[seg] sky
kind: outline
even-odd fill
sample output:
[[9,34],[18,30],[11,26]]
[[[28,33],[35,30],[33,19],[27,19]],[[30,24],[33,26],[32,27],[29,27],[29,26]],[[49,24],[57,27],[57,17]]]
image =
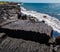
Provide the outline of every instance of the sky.
[[60,0],[0,0],[1,1],[11,1],[22,2],[33,3],[60,3]]

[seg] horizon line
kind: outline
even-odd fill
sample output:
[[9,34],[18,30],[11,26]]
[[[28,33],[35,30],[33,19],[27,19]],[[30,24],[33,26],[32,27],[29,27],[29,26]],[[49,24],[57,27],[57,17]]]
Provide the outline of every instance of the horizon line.
[[28,2],[16,1],[0,1],[1,2],[16,2],[27,3],[60,3],[60,2]]

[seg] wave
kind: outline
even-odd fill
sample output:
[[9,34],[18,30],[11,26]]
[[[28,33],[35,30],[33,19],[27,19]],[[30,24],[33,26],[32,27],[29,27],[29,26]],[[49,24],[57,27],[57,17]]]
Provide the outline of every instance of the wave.
[[[34,17],[35,17],[40,21],[44,20],[46,23],[47,24],[53,28],[53,30],[58,32],[59,34],[60,32],[60,23],[59,19],[58,19],[47,14],[39,13],[35,11],[29,11],[23,7],[21,7],[22,10],[21,11],[23,14],[30,15]],[[47,17],[44,17],[45,16]]]

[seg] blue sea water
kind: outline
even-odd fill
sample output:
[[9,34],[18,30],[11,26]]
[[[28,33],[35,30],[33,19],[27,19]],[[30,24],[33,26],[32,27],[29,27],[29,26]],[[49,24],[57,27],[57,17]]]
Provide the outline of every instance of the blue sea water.
[[[36,11],[38,12],[47,14],[57,18],[60,20],[60,3],[23,3],[23,5],[21,5],[27,9],[27,10],[31,10]],[[53,34],[54,37],[60,36],[60,34],[58,32],[54,31]]]
[[31,10],[43,13],[48,14],[57,18],[60,20],[60,15],[57,14],[60,14],[60,3],[23,3],[23,5],[22,6],[29,10]]

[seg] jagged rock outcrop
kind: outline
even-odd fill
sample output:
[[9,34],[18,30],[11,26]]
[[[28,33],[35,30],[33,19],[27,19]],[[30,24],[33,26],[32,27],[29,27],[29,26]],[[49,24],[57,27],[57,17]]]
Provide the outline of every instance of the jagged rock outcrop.
[[[21,38],[34,41],[41,42],[39,41],[46,43],[47,43],[52,36],[53,29],[49,26],[46,24],[42,22],[38,22],[32,23],[31,21],[27,20],[18,20],[18,21],[7,24],[1,27],[1,30],[5,31],[5,33],[10,34],[12,35],[8,35],[14,37]],[[32,35],[29,35],[30,34]]]

